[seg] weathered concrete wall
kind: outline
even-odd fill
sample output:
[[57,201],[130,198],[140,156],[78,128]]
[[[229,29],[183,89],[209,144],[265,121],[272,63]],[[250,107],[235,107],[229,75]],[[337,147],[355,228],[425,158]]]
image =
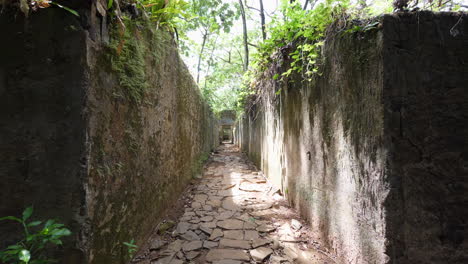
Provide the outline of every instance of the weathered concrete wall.
[[468,15],[420,13],[416,15],[386,16],[384,21],[384,91],[383,98],[385,117],[386,146],[389,151],[387,175],[391,190],[386,202],[387,212],[387,235],[391,243],[387,250],[394,263],[468,263],[468,65]]
[[[215,147],[218,141],[218,124],[208,105],[204,102],[194,81],[180,58],[173,37],[162,30],[157,31],[143,20],[124,19],[126,29],[122,32],[117,23],[106,21],[107,17],[98,14],[94,2],[74,7],[82,14],[80,20],[60,9],[51,8],[32,14],[27,21],[15,11],[1,15],[2,37],[7,40],[0,43],[0,148],[1,156],[0,215],[19,215],[26,206],[33,204],[38,218],[56,218],[72,229],[74,235],[67,240],[61,263],[120,263],[125,261],[126,249],[121,243],[135,239],[138,245],[145,240],[158,220],[199,169],[202,158]],[[0,247],[13,242],[19,236],[15,226],[1,224]]]
[[[89,127],[88,134],[90,141],[89,174],[87,180],[87,203],[92,232],[90,244],[92,263],[114,263],[126,250],[121,243],[134,237],[141,239],[148,235],[161,213],[177,199],[179,194],[201,167],[199,163],[201,158],[214,148],[217,141],[217,122],[208,106],[203,100],[193,79],[179,55],[173,39],[168,33],[162,31],[152,32],[144,23],[126,22],[127,32],[121,39],[117,34],[111,34],[110,46],[103,50],[89,41],[90,81],[88,113],[89,117]],[[118,55],[120,44],[124,42],[122,51]]]
[[[86,87],[84,81],[86,68],[84,55],[86,39],[85,30],[75,30],[81,28],[79,21],[62,10],[52,9],[37,13],[25,20],[23,15],[15,10],[7,9],[0,16],[0,23],[2,30],[2,41],[0,41],[0,207],[0,216],[14,215],[18,217],[26,206],[34,205],[34,217],[41,220],[48,218],[58,219],[72,229],[77,237],[81,226],[86,220],[85,197],[85,190],[82,182],[86,174],[86,121],[83,115],[83,108],[86,103]],[[0,246],[3,250],[7,244],[16,243],[18,234],[23,229],[16,223],[1,221],[0,226]],[[81,252],[70,249],[65,251],[65,255],[77,259],[77,263],[81,263]]]
[[[237,139],[240,146],[277,186],[281,188],[291,203],[309,220],[311,225],[340,257],[342,263],[464,263],[467,259],[466,225],[467,207],[466,132],[468,125],[466,88],[468,68],[466,67],[468,26],[466,16],[447,14],[418,13],[405,15],[385,16],[381,21],[382,29],[350,34],[329,35],[323,50],[324,65],[321,70],[322,76],[307,81],[296,75],[283,82],[273,80],[274,74],[285,72],[290,50],[286,50],[275,59],[279,63],[272,66],[259,81],[257,88],[261,98],[250,100],[256,104],[248,106],[248,110],[239,123]],[[450,30],[457,23],[458,36],[451,35]]]

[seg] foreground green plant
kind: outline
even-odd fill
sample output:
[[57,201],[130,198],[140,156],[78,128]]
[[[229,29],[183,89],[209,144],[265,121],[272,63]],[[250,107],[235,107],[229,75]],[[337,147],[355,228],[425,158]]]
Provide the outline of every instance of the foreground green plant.
[[[16,244],[8,246],[8,247],[0,252],[0,262],[7,264],[22,264],[26,263],[35,264],[39,264],[52,263],[57,261],[48,258],[45,254],[46,249],[53,245],[62,245],[61,237],[68,236],[72,233],[62,224],[57,223],[53,220],[47,220],[44,225],[42,221],[28,221],[33,212],[33,207],[28,207],[23,213],[21,218],[10,216],[0,218],[0,221],[7,220],[15,221],[22,225],[24,232],[24,238]],[[44,228],[40,229],[37,227],[42,224]]]
[[129,258],[132,259],[134,255],[135,252],[137,251],[138,247],[135,243],[134,239],[133,239],[129,242],[123,242],[123,243],[127,248],[127,253]]

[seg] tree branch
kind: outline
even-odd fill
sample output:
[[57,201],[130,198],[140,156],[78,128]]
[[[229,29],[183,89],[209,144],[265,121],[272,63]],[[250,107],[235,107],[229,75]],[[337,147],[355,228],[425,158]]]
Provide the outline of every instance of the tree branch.
[[247,8],[254,10],[258,12],[262,12],[260,10],[254,7],[253,7],[246,5]]
[[248,42],[248,45],[252,46],[256,48],[258,48],[258,46],[252,43]]

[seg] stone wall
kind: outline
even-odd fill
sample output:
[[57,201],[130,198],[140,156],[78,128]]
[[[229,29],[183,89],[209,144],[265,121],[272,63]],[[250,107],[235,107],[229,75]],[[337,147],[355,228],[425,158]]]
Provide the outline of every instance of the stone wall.
[[[218,143],[218,124],[180,57],[172,35],[149,24],[143,19],[124,19],[125,29],[114,21],[108,21],[108,15],[97,12],[96,1],[73,6],[82,15],[79,19],[58,8],[43,9],[26,19],[14,10],[8,10],[0,16],[3,38],[9,40],[0,42],[0,153],[1,160],[0,215],[19,215],[26,206],[33,205],[38,219],[55,218],[72,229],[74,235],[67,239],[64,252],[60,258],[61,263],[123,263],[126,259],[127,250],[122,243],[135,239],[139,245],[149,236],[154,226],[201,167],[202,160]],[[1,223],[0,244],[1,248],[17,240],[19,230],[12,224]]]
[[444,13],[436,14],[422,12],[384,16],[375,30],[338,35],[331,27],[323,51],[324,62],[320,76],[308,82],[299,75],[292,76],[282,82],[274,80],[273,75],[287,71],[289,49],[285,49],[274,58],[275,62],[258,81],[256,97],[252,99],[237,127],[237,142],[269,179],[280,188],[292,205],[298,209],[325,243],[339,255],[341,263],[465,263],[467,259],[466,223],[467,209],[467,157],[466,153],[468,121],[466,84],[468,80],[467,51],[468,21],[466,15]]

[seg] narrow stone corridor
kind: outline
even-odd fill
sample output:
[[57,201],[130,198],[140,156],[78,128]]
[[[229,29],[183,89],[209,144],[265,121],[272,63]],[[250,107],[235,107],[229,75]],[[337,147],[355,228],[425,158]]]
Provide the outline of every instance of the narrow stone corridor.
[[146,247],[142,248],[132,263],[151,264],[201,263],[231,264],[250,263],[336,263],[332,256],[314,236],[292,208],[290,208],[280,192],[267,182],[263,176],[242,153],[232,144],[224,144],[211,157],[204,169],[203,176],[195,181],[180,199],[177,206],[170,210],[168,217],[160,224]]

